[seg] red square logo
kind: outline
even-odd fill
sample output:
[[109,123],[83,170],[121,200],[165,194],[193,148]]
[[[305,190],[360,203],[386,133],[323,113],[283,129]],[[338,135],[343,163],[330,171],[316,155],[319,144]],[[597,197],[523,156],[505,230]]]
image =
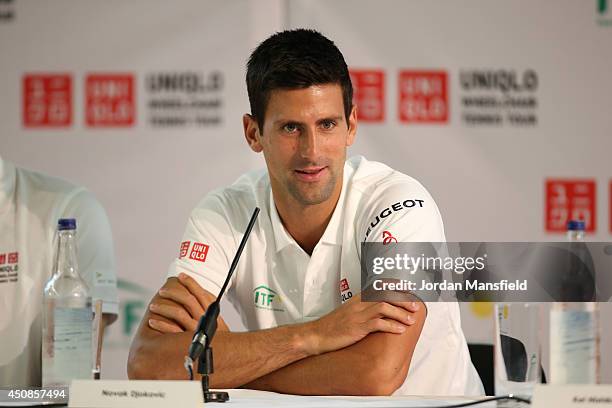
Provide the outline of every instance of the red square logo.
[[204,262],[205,262],[207,254],[209,249],[209,245],[194,242],[192,248],[189,258],[197,261]]
[[399,120],[404,123],[447,123],[449,116],[448,89],[448,76],[446,71],[410,71],[400,71],[398,80],[399,94]]
[[357,107],[357,113],[359,121],[368,122],[380,122],[384,121],[385,111],[385,76],[383,71],[377,70],[364,70],[350,69],[351,81],[353,85],[354,92],[353,97],[353,102]]
[[18,263],[18,252],[8,253],[8,263],[10,264],[14,264]]
[[596,185],[595,180],[591,179],[579,180],[555,179],[548,179],[546,182],[546,202],[545,209],[546,225],[545,227],[547,232],[565,232],[567,228],[567,222],[570,220],[581,220],[585,221],[585,232],[595,232],[596,228]]
[[132,126],[135,121],[135,101],[134,76],[130,74],[89,74],[86,78],[85,93],[86,124],[91,127],[103,127]]
[[2,265],[6,263],[6,254],[0,254],[0,265]]
[[72,77],[68,74],[25,74],[22,82],[23,114],[23,127],[66,127],[71,125],[72,121]]
[[180,249],[180,253],[179,258],[182,258],[186,256],[187,255],[190,244],[190,241],[185,241],[181,243]]
[[340,291],[343,292],[349,289],[349,284],[346,278],[340,281]]

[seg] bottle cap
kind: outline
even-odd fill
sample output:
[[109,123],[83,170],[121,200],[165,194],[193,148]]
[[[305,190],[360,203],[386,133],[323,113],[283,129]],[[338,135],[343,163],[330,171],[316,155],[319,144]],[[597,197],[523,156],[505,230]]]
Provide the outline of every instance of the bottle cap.
[[582,220],[569,220],[567,224],[567,230],[572,231],[584,231],[585,229],[585,222]]
[[63,219],[59,219],[58,224],[58,229],[59,231],[66,230],[75,230],[76,228],[76,219],[72,218],[67,218]]

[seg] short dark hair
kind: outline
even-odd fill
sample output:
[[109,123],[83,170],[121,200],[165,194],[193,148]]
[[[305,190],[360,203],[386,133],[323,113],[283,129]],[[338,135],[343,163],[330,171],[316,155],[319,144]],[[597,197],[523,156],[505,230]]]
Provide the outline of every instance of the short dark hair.
[[315,30],[307,29],[296,29],[279,32],[271,36],[260,44],[252,53],[247,64],[246,83],[252,115],[256,120],[262,133],[264,117],[271,91],[278,89],[301,89],[316,85],[331,83],[339,84],[342,89],[345,116],[348,126],[348,120],[352,107],[353,90],[347,65],[341,52],[333,42]]

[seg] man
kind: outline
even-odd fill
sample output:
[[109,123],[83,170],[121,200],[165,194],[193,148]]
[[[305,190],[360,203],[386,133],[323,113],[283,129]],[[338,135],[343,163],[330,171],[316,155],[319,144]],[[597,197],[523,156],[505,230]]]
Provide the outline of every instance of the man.
[[444,241],[444,232],[438,209],[427,191],[415,180],[380,164],[358,157],[346,161],[346,148],[353,143],[356,131],[356,111],[352,104],[352,87],[344,57],[332,42],[313,30],[294,30],[275,34],[259,45],[250,58],[247,70],[247,85],[252,113],[243,116],[245,139],[253,151],[264,154],[268,171],[248,173],[228,187],[208,194],[191,213],[179,255],[169,269],[169,279],[152,301],[132,345],[127,371],[131,378],[187,378],[182,364],[198,318],[219,292],[254,207],[262,210],[226,294],[239,312],[249,332],[231,333],[221,317],[214,342],[215,372],[210,378],[212,388],[244,387],[288,393],[318,395],[341,394],[364,395],[415,394],[482,394],[482,387],[468,355],[456,304],[428,304],[408,302],[360,303],[360,242],[382,241],[383,235],[401,241]]
[[52,274],[54,256],[56,248],[55,232],[59,218],[75,218],[77,222],[78,267],[79,272],[89,285],[93,299],[103,299],[104,325],[116,320],[118,305],[112,236],[109,223],[103,208],[89,191],[62,180],[17,167],[0,157],[0,336],[2,343],[0,350],[0,386],[24,387],[29,386],[41,386],[42,380],[41,353],[43,289]]

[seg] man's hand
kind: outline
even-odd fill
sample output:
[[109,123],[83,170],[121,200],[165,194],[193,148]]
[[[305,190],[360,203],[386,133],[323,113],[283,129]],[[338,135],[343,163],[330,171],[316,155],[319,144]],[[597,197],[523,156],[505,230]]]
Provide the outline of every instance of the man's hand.
[[361,302],[361,295],[357,295],[333,311],[317,320],[309,323],[314,341],[313,340],[314,349],[310,352],[315,355],[341,349],[356,343],[371,333],[378,332],[401,334],[405,332],[407,327],[413,325],[416,321],[412,314],[418,311],[421,306],[416,302]]
[[[180,273],[178,279],[169,279],[164,287],[158,291],[159,298],[150,303],[149,310],[153,313],[148,322],[149,327],[161,333],[178,333],[186,331],[192,332],[196,329],[199,319],[208,305],[215,301],[215,297],[200,287],[194,279],[185,274]],[[227,325],[220,319],[218,322],[218,330],[229,331]]]

